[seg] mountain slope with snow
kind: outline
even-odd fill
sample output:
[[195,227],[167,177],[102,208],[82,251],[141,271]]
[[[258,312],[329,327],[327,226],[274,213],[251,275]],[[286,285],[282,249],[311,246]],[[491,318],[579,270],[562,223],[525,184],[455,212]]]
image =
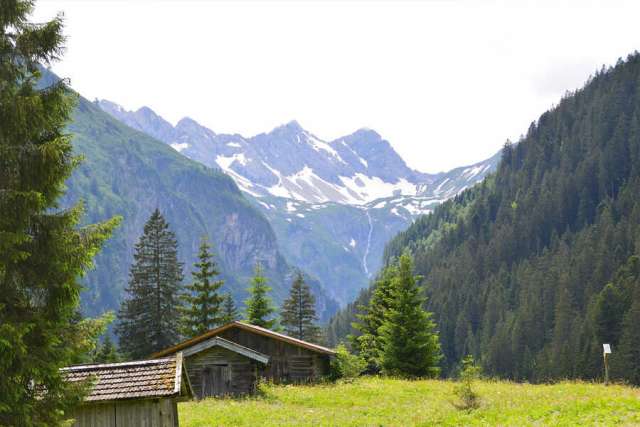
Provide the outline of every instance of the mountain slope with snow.
[[495,169],[499,159],[498,155],[479,163],[436,174],[423,173],[409,168],[388,142],[372,129],[362,129],[333,141],[324,141],[304,129],[294,121],[249,138],[240,135],[218,134],[188,118],[181,119],[174,127],[147,107],[129,112],[113,102],[96,101],[101,108],[119,120],[166,143],[185,156],[211,167],[220,169],[233,178],[237,185],[270,221],[286,259],[318,277],[333,298],[342,303],[351,301],[380,267],[385,244],[394,236],[408,227],[417,216],[430,212],[436,205],[480,181]]

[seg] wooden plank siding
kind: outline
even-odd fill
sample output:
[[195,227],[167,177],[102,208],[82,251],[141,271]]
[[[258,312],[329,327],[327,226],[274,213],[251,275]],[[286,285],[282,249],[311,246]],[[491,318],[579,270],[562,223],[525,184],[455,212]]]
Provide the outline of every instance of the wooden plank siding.
[[259,372],[260,376],[275,382],[292,382],[297,383],[314,381],[327,374],[329,370],[329,356],[315,352],[305,348],[238,328],[230,328],[223,331],[218,335],[221,337],[269,356],[269,363]]
[[82,405],[74,412],[74,427],[178,427],[178,419],[176,399],[164,398],[158,399],[120,401]]
[[71,415],[74,427],[178,427],[177,401],[193,397],[193,392],[186,372],[182,351],[167,358],[114,363],[78,365],[60,369],[66,381],[73,384],[88,380],[92,381],[90,389],[82,404]]
[[[257,362],[245,356],[227,349],[215,346],[186,357],[185,363],[189,378],[195,395],[199,398],[207,397],[213,394],[210,392],[206,393],[203,387],[203,378],[207,377],[208,370],[215,366],[228,366],[229,378],[226,379],[226,386],[221,394],[238,395],[253,393],[256,387],[258,376]],[[216,393],[220,388],[216,387]]]

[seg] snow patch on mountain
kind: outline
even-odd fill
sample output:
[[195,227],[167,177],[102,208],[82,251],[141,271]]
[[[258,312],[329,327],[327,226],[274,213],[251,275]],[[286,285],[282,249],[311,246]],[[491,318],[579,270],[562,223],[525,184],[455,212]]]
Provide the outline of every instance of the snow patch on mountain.
[[395,194],[415,195],[417,187],[402,177],[394,183],[385,181],[377,176],[368,176],[361,173],[357,173],[351,177],[339,176],[339,178],[345,187],[349,189],[353,193],[357,194],[358,197],[353,199],[352,203],[357,204],[363,204],[378,199],[391,196]]
[[243,153],[238,153],[240,154],[235,154],[231,156],[224,156],[218,155],[215,161],[223,170],[228,171],[233,163],[237,161],[243,166],[247,164],[247,159]]
[[476,166],[464,169],[462,175],[465,179],[470,180],[472,179],[482,172],[487,170],[490,166],[491,165],[485,165],[481,164]]
[[289,212],[294,212],[298,209],[296,207],[297,205],[297,204],[291,201],[287,201],[286,206],[286,211]]
[[347,164],[340,156],[336,150],[331,147],[328,143],[324,142],[312,135],[308,134],[308,141],[313,148],[315,150],[319,152],[323,150],[340,161],[341,162]]
[[175,150],[179,152],[180,152],[189,147],[189,144],[187,143],[173,143],[169,145]]

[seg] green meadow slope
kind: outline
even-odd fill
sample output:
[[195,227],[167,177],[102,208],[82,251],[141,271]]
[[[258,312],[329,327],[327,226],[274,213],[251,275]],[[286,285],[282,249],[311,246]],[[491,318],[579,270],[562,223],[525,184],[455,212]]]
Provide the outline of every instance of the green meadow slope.
[[208,399],[203,401],[186,402],[179,405],[180,425],[184,427],[229,426],[427,426],[437,425],[564,426],[614,425],[625,426],[640,425],[640,389],[619,385],[605,386],[601,384],[578,382],[564,382],[552,385],[536,385],[499,381],[478,381],[474,387],[481,399],[481,407],[472,411],[458,410],[454,405],[457,399],[454,393],[455,382],[433,380],[411,381],[377,378],[362,378],[352,383],[347,383],[307,386],[267,386],[260,397],[241,399]]

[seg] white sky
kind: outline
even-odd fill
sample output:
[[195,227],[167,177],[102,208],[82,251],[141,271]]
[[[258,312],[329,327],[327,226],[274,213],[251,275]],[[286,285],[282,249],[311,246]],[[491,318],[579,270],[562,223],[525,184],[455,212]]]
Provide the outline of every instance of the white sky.
[[459,1],[404,2],[360,1],[295,2],[133,1],[66,1],[40,0],[34,18],[41,21],[63,10],[66,18],[67,52],[63,60],[52,67],[58,75],[71,78],[73,87],[88,98],[106,98],[133,110],[146,105],[173,123],[186,115],[219,133],[258,134],[295,118],[309,131],[329,141],[365,126],[376,130],[393,145],[410,166],[426,172],[434,172],[479,161],[496,152],[508,137],[515,141],[539,115],[560,99],[565,90],[579,88],[594,70],[640,48],[640,2],[552,2],[548,3]]

